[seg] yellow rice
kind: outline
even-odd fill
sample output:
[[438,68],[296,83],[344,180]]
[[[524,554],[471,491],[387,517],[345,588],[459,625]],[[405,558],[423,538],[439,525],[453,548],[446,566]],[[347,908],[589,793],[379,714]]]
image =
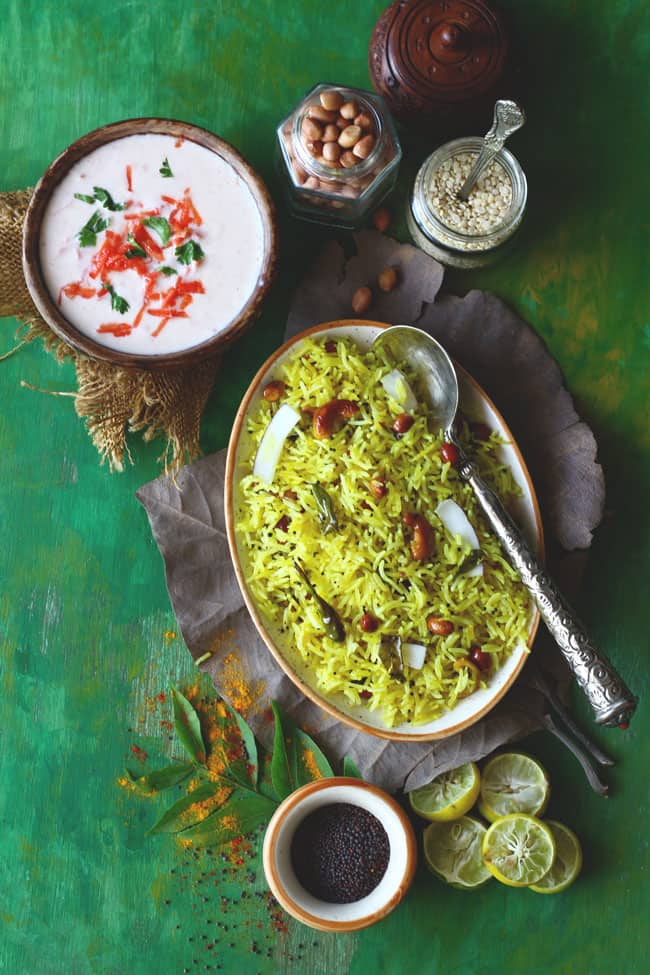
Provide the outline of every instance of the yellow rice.
[[[357,402],[361,410],[327,441],[314,438],[308,414],[286,442],[272,484],[266,485],[249,473],[242,479],[237,524],[250,589],[260,609],[292,643],[318,689],[327,696],[342,694],[349,704],[380,710],[385,725],[428,723],[477,688],[474,673],[465,665],[454,671],[454,662],[467,657],[475,643],[492,656],[493,672],[526,637],[530,614],[529,597],[484,521],[472,492],[440,457],[441,436],[429,430],[424,408],[418,407],[414,426],[399,440],[390,429],[400,407],[387,396],[379,380],[394,366],[372,353],[362,354],[351,340],[337,340],[335,352],[327,352],[322,341],[311,339],[303,342],[273,376],[288,384],[282,400],[299,411],[342,397]],[[476,531],[484,558],[484,574],[474,578],[457,572],[469,549],[450,536],[433,511],[447,497],[459,503]],[[496,457],[499,441],[495,433],[485,442],[473,439],[465,425],[464,436],[487,482],[496,490],[506,506],[520,493],[511,473]],[[404,681],[392,676],[380,660],[381,639],[390,636],[427,645],[427,660],[420,671],[404,667]],[[401,517],[407,510],[424,515],[434,529],[435,549],[430,562],[413,561]],[[301,564],[319,595],[335,608],[346,629],[345,641],[337,644],[325,636],[315,605],[293,567],[294,559]],[[326,534],[321,531],[311,487],[317,480],[333,499],[339,530]],[[259,441],[278,406],[262,401],[246,422],[251,445],[250,471]],[[431,613],[454,622],[454,632],[447,637],[431,636],[425,621]],[[384,476],[389,492],[379,501],[368,490],[371,477]],[[363,633],[358,622],[365,611],[381,621],[376,633]],[[290,519],[287,533],[276,527],[284,515]],[[406,373],[419,401],[417,381]],[[297,499],[283,497],[286,491],[296,492]]]

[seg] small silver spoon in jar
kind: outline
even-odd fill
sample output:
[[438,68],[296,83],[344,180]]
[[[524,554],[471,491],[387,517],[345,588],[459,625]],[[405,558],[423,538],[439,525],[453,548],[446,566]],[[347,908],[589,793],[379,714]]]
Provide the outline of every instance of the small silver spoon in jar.
[[458,442],[454,429],[459,397],[457,376],[452,361],[442,346],[425,332],[412,326],[399,325],[383,330],[373,343],[373,348],[382,347],[396,363],[407,363],[423,381],[429,400],[429,405],[447,441],[456,447],[459,456],[455,466],[461,478],[470,485],[508,559],[535,601],[542,617],[593,709],[597,723],[609,726],[626,726],[636,707],[636,699],[613,668],[598,651],[555,584],[534,554],[520,531],[495,494],[482,480],[475,462],[469,459]]
[[484,138],[484,144],[472,169],[457,194],[459,199],[467,201],[472,190],[482,173],[502,148],[507,138],[524,125],[526,119],[524,111],[516,102],[509,100],[498,100],[495,105],[493,121],[492,126]]

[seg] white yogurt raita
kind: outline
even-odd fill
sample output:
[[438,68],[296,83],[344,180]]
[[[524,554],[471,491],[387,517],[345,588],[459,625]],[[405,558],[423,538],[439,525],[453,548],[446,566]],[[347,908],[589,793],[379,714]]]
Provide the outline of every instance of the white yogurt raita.
[[40,260],[45,283],[65,318],[82,333],[107,347],[133,354],[158,355],[188,349],[223,331],[240,312],[255,289],[263,264],[263,224],[256,202],[246,183],[222,157],[198,144],[164,135],[142,134],[114,140],[88,154],[71,168],[50,197],[43,219],[40,240]]

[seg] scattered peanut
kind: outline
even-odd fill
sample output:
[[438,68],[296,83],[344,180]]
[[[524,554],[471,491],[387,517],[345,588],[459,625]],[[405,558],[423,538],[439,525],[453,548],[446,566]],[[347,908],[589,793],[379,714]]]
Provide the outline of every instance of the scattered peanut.
[[361,629],[367,633],[375,632],[379,626],[377,619],[372,614],[365,612],[361,617],[359,623]]
[[373,218],[373,222],[374,226],[379,232],[384,233],[388,228],[391,222],[391,213],[385,208],[380,208],[375,211]]
[[454,443],[448,442],[443,442],[440,449],[441,458],[444,462],[454,466],[460,461],[460,452],[458,448]]
[[387,267],[382,270],[378,276],[377,283],[380,290],[386,293],[392,292],[396,286],[398,281],[398,277],[397,270],[393,267]]
[[403,413],[397,416],[392,426],[394,433],[398,436],[402,436],[413,426],[414,418],[411,414]]
[[276,529],[286,533],[288,529],[290,523],[290,519],[287,515],[283,515],[279,520],[276,525]]
[[332,124],[327,124],[323,132],[322,139],[323,143],[333,142],[337,141],[340,133],[340,129],[336,125]]
[[374,498],[378,500],[382,499],[387,493],[388,488],[384,479],[380,477],[374,477],[370,480],[369,485],[370,491]]
[[285,391],[286,385],[283,381],[278,380],[268,383],[263,390],[263,398],[268,402],[276,402],[281,398]]
[[432,634],[442,636],[449,636],[455,629],[453,622],[448,620],[434,615],[430,615],[426,621],[428,629]]
[[322,153],[323,143],[319,140],[314,141],[310,141],[306,143],[307,150],[311,155],[315,157],[319,157]]
[[470,654],[469,656],[471,661],[479,670],[484,672],[490,669],[491,663],[491,657],[487,652],[483,651],[481,647],[477,645],[473,645],[470,650]]
[[352,310],[357,314],[364,314],[369,308],[372,302],[372,293],[370,288],[366,286],[362,286],[355,291],[352,297],[351,302]]

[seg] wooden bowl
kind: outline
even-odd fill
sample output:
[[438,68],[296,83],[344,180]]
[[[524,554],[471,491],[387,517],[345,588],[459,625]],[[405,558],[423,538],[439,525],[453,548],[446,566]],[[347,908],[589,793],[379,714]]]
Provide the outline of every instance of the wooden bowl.
[[[265,185],[257,173],[230,144],[207,130],[182,121],[157,118],[140,118],[119,121],[92,131],[72,144],[52,162],[36,185],[25,219],[23,237],[23,266],[26,282],[32,298],[42,317],[57,335],[80,352],[125,368],[137,368],[153,370],[178,368],[202,361],[227,346],[245,330],[259,313],[276,271],[278,246],[275,210]],[[115,140],[139,134],[167,135],[195,143],[215,153],[231,166],[248,187],[260,214],[263,230],[263,262],[255,287],[243,308],[220,332],[206,341],[186,349],[155,355],[129,353],[109,348],[84,334],[68,321],[47,288],[42,271],[40,257],[40,234],[43,217],[53,191],[76,162],[97,148]]]
[[[273,894],[285,911],[302,923],[318,930],[337,933],[358,930],[375,924],[391,912],[401,901],[411,885],[417,865],[417,846],[412,826],[405,812],[389,795],[373,785],[355,778],[335,777],[321,779],[306,785],[292,793],[276,810],[266,830],[263,849],[263,863],[266,879]],[[336,904],[320,900],[304,889],[296,877],[291,860],[291,845],[294,833],[302,820],[318,808],[332,803],[349,803],[365,809],[379,819],[388,836],[390,848],[388,867],[378,886],[361,900],[346,904]]]
[[[505,695],[520,673],[532,646],[540,618],[537,608],[532,604],[526,643],[515,649],[496,673],[492,674],[487,688],[478,690],[457,702],[454,708],[427,724],[387,727],[379,712],[350,705],[343,696],[325,695],[316,685],[315,679],[298,659],[288,639],[261,610],[247,584],[244,547],[239,545],[235,524],[238,484],[244,471],[248,472],[250,463],[245,420],[248,412],[257,409],[264,386],[273,378],[278,364],[307,336],[326,338],[353,338],[361,349],[367,349],[379,332],[389,326],[377,321],[341,320],[318,325],[294,337],[277,350],[260,369],[252,381],[236,415],[228,447],[225,480],[225,506],[228,541],[235,572],[246,604],[257,630],[278,663],[301,692],[329,714],[359,730],[385,739],[407,741],[426,741],[446,738],[468,728],[491,710]],[[544,550],[543,531],[539,507],[530,475],[512,434],[500,413],[478,383],[457,364],[461,408],[498,432],[506,443],[500,449],[501,460],[509,466],[522,492],[514,514],[533,550],[542,558]]]

